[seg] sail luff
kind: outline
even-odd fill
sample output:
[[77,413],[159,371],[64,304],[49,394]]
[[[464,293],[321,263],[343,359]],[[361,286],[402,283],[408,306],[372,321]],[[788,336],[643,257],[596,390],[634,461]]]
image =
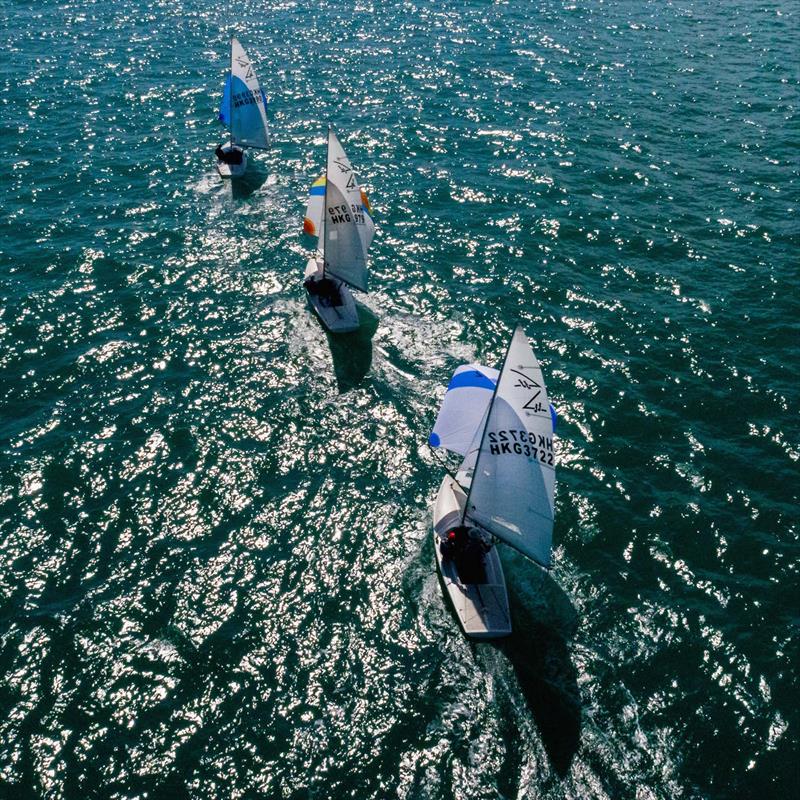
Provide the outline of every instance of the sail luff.
[[228,94],[228,104],[229,102],[228,114],[230,134],[230,143],[232,148],[235,144],[234,140],[233,125],[233,77],[234,41],[234,37],[231,37],[230,48],[230,70],[228,79],[230,86]]
[[223,94],[218,114],[218,119],[226,128],[230,128],[231,94],[231,77],[229,72],[223,85]]

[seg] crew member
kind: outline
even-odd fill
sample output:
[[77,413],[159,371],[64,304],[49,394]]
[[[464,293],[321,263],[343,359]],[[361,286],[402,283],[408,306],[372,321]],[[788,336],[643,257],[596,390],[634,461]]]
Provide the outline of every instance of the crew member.
[[216,156],[220,162],[231,165],[238,165],[242,163],[242,149],[231,147],[227,150],[223,149],[222,145],[218,145],[215,151]]
[[445,560],[455,558],[456,552],[456,544],[457,536],[455,530],[450,530],[441,544],[441,550],[442,556]]
[[308,278],[304,281],[304,285],[310,295],[318,296],[324,305],[328,306],[337,307],[342,305],[341,295],[337,283],[333,280],[327,277],[317,279],[313,276]]

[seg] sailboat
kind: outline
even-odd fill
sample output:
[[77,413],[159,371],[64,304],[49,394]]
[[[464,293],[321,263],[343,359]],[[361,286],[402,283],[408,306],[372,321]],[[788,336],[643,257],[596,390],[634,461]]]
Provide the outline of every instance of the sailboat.
[[251,63],[242,46],[236,38],[231,39],[231,69],[224,86],[223,95],[218,118],[230,131],[230,143],[216,148],[218,172],[222,178],[241,177],[245,173],[247,165],[246,148],[268,149],[268,137],[266,110],[267,102],[265,94],[261,88]]
[[460,365],[453,373],[428,444],[460,455],[463,459],[456,474],[444,476],[433,508],[433,537],[437,563],[446,589],[464,632],[474,638],[495,638],[511,634],[511,624],[505,578],[495,542],[502,542],[517,550],[546,570],[550,568],[554,505],[555,467],[553,444],[555,412],[550,405],[540,366],[522,327],[516,327],[500,371],[477,364]]
[[366,292],[368,283],[367,252],[374,234],[374,225],[369,200],[359,186],[354,170],[333,129],[329,126],[325,174],[311,185],[304,223],[304,232],[318,237],[317,251],[307,262],[304,277],[304,286],[313,309],[327,329],[336,334],[359,329],[359,320],[355,301],[349,287]]

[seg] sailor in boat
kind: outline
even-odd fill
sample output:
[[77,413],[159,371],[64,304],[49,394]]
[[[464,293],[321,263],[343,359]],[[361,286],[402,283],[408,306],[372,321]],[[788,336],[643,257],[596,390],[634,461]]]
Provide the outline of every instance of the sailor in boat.
[[215,151],[216,156],[220,162],[232,165],[238,165],[242,163],[242,150],[232,147],[227,150],[223,149],[222,145],[218,145]]
[[460,543],[458,535],[458,529],[452,529],[447,532],[446,536],[442,541],[440,547],[443,559],[446,560],[454,559],[459,548]]
[[486,583],[485,557],[493,546],[491,538],[486,534],[477,528],[462,525],[449,530],[441,544],[442,555],[445,560],[452,559],[455,563],[461,582],[465,584]]
[[313,275],[304,281],[304,286],[310,295],[314,295],[319,297],[323,305],[334,307],[341,306],[343,302],[341,296],[338,283],[330,278],[325,277],[317,279]]

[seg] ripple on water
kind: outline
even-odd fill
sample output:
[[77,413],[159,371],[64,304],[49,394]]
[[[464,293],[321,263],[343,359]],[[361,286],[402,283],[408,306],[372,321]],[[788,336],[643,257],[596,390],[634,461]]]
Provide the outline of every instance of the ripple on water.
[[[359,4],[348,14],[297,2],[240,6],[237,26],[269,94],[273,143],[235,193],[215,175],[211,151],[223,134],[214,120],[231,33],[200,3],[98,2],[13,9],[0,76],[9,169],[0,239],[2,450],[0,465],[0,660],[7,679],[0,725],[1,779],[21,796],[80,797],[97,790],[123,797],[348,794],[359,797],[729,797],[788,794],[796,735],[797,642],[789,619],[797,586],[797,391],[789,365],[796,361],[795,168],[786,126],[796,112],[789,9],[737,3],[724,9],[660,6],[526,4]],[[459,362],[498,364],[514,320],[530,334],[559,412],[555,568],[548,579],[505,552],[516,634],[499,647],[465,642],[442,596],[429,547],[429,506],[442,472],[423,445],[448,378]],[[298,281],[310,243],[298,235],[308,183],[322,168],[325,123],[334,120],[377,212],[372,293],[363,298],[363,332],[340,343],[326,337],[302,301]]]

